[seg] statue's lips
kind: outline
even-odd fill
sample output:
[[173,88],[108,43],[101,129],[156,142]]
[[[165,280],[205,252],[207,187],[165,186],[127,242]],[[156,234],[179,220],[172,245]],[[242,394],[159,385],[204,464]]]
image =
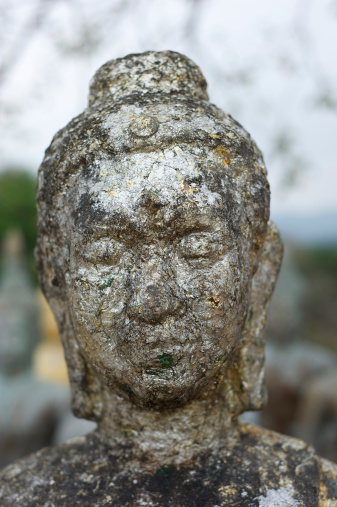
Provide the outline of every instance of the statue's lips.
[[184,363],[184,368],[172,368],[169,370],[158,371],[153,369],[140,371],[137,376],[133,378],[133,382],[129,385],[135,396],[135,401],[140,403],[141,405],[155,408],[162,407],[172,404],[170,407],[180,406],[183,402],[188,400],[196,389],[205,387],[209,382],[212,372],[209,372],[205,374],[192,368],[186,367]]
[[158,360],[156,364],[152,364],[142,368],[138,369],[138,373],[137,377],[148,384],[157,384],[169,382],[171,385],[176,384],[181,384],[182,380],[188,378],[192,378],[195,383],[199,378],[204,377],[203,373],[188,361],[184,360],[175,362],[172,366],[160,364]]
[[177,380],[178,376],[176,371],[172,370],[162,370],[162,371],[154,369],[147,369],[142,372],[143,379],[145,376],[149,379],[156,380],[162,380],[166,381],[171,380]]
[[147,360],[147,361],[143,366],[141,370],[141,374],[143,378],[152,379],[172,380],[176,378],[181,375],[182,367],[181,361],[177,357],[174,351],[158,352],[158,349],[156,352],[151,354],[152,358]]
[[[169,378],[182,377],[186,371],[192,372],[210,368],[214,365],[218,366],[225,355],[224,349],[232,342],[231,336],[223,333],[219,336],[207,330],[203,333],[198,330],[191,332],[187,325],[179,328],[179,336],[175,329],[158,329],[157,333],[148,333],[138,329],[138,333],[128,333],[127,338],[121,334],[117,335],[117,349],[127,362],[132,364],[133,370],[145,377]],[[139,343],[143,344],[139,348]]]

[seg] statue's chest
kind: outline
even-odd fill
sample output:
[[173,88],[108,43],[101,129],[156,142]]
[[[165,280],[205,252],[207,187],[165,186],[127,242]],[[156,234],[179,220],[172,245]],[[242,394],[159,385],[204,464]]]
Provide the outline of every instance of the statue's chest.
[[[93,438],[87,439],[84,444],[64,446],[61,453],[61,448],[45,449],[8,469],[9,479],[4,474],[0,489],[1,506],[12,506],[19,498],[22,505],[29,506],[113,506],[134,507],[143,506],[202,507],[231,506],[254,507],[289,506],[318,507],[319,469],[317,459],[312,450],[303,445],[295,449],[296,441],[266,431],[264,442],[251,432],[246,432],[230,450],[224,451],[215,456],[200,455],[195,461],[178,466],[163,463],[157,467],[139,462],[131,466],[130,448],[108,449]],[[18,465],[21,473],[14,473]]]
[[319,471],[317,459],[307,451],[299,450],[297,454],[280,449],[268,449],[251,448],[249,449],[238,446],[229,457],[221,456],[199,459],[197,464],[177,467],[164,464],[153,472],[137,471],[119,472],[113,480],[114,486],[110,493],[111,505],[136,506],[140,505],[186,507],[245,506],[273,507],[291,506],[311,507],[318,506],[319,482]]

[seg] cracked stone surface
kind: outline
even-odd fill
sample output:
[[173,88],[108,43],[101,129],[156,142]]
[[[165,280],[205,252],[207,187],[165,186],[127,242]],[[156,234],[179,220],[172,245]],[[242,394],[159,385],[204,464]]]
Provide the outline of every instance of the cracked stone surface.
[[269,187],[262,155],[243,127],[208,101],[205,80],[199,68],[182,54],[170,52],[147,52],[111,61],[98,70],[91,83],[88,109],[55,135],[39,171],[38,200],[39,235],[36,254],[41,285],[57,319],[69,371],[75,415],[98,421],[96,432],[53,448],[47,448],[2,470],[0,488],[1,505],[97,505],[150,506],[281,505],[335,505],[336,466],[320,459],[311,448],[300,441],[237,422],[239,413],[261,408],[267,399],[264,382],[264,334],[267,310],[282,258],[282,245],[276,226],[269,221]]

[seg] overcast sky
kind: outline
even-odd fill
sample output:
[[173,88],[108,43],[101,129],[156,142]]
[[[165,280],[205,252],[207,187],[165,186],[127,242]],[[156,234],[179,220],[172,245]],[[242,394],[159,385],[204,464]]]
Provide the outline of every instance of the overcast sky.
[[[35,172],[54,133],[85,108],[88,92],[88,83],[97,68],[107,60],[135,52],[170,49],[185,53],[201,67],[208,82],[210,100],[234,116],[250,133],[264,153],[271,183],[273,212],[307,213],[337,209],[337,166],[336,162],[337,132],[336,86],[337,82],[337,0],[331,0],[230,0],[151,0],[105,1],[101,0],[53,1],[39,29],[29,31],[27,20],[33,19],[41,3],[37,0],[0,0],[2,59],[14,58],[14,63],[5,76],[0,92],[0,170],[12,166],[22,166]],[[293,173],[298,182],[290,188],[284,185]],[[81,36],[92,41],[88,48],[81,49]]]

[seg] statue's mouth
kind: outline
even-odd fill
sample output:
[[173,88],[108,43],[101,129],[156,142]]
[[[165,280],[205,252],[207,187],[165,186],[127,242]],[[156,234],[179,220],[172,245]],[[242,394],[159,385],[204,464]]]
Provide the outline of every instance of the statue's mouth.
[[142,375],[155,381],[159,380],[163,381],[167,381],[175,379],[177,377],[176,373],[173,369],[169,370],[148,369],[142,371]]
[[173,353],[165,352],[161,352],[163,353],[156,354],[151,361],[148,362],[142,370],[142,375],[148,376],[158,379],[166,380],[173,379],[177,376],[177,365],[178,361]]

